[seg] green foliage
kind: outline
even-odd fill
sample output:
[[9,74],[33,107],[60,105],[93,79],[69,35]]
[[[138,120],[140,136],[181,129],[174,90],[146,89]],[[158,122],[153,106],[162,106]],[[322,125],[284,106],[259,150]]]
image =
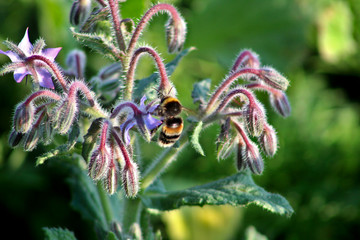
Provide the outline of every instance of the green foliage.
[[58,228],[43,228],[43,230],[45,234],[45,240],[76,240],[75,236],[74,236],[73,232],[70,231],[66,229]]
[[245,206],[251,204],[255,204],[271,212],[280,214],[281,215],[291,216],[293,209],[286,200],[286,199],[279,195],[267,192],[262,188],[255,184],[249,173],[242,172],[232,176],[213,182],[184,190],[172,192],[162,193],[146,196],[143,200],[147,207],[164,211],[176,209],[185,206],[223,205],[228,204],[234,206]]
[[199,142],[200,133],[202,129],[203,125],[203,122],[201,121],[197,123],[194,129],[190,139],[191,139],[190,141],[193,147],[197,152],[203,156],[205,156],[204,150],[202,148],[200,143]]
[[74,37],[82,44],[92,49],[97,51],[101,54],[108,57],[113,60],[115,61],[117,60],[120,53],[115,47],[113,44],[113,38],[109,37],[104,34],[94,34],[82,33],[76,32],[74,28],[71,28],[71,31]]
[[211,79],[204,79],[204,80],[194,83],[193,88],[193,92],[192,90],[191,97],[193,98],[193,102],[195,103],[198,102],[203,103],[207,100],[208,100],[211,84]]

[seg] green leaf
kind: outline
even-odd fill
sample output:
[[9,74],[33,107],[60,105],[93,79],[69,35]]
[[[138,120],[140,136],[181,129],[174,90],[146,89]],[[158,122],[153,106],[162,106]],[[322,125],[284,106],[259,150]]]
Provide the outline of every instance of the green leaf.
[[271,212],[280,214],[281,215],[291,216],[293,212],[292,208],[285,198],[278,194],[269,193],[262,188],[255,184],[250,174],[243,171],[232,176],[213,182],[184,190],[146,196],[142,200],[147,207],[164,211],[176,209],[185,206],[223,205],[228,204],[234,206],[246,206],[250,204],[255,204]]
[[66,229],[58,228],[50,228],[45,227],[43,230],[45,234],[45,240],[76,240],[74,233]]
[[204,152],[199,142],[199,138],[201,130],[202,130],[203,122],[201,121],[197,123],[196,127],[195,127],[192,135],[191,136],[191,143],[193,147],[197,152],[203,156],[205,156]]
[[74,166],[70,168],[71,172],[70,176],[67,180],[70,186],[72,194],[71,206],[76,210],[80,212],[84,218],[88,220],[98,224],[103,230],[107,231],[108,229],[106,217],[102,209],[103,209],[100,197],[95,184],[87,175],[84,170]]
[[211,79],[205,79],[201,81],[194,84],[193,86],[193,90],[191,94],[194,103],[198,102],[203,103],[205,103],[209,96],[210,89],[211,85]]
[[120,53],[118,49],[113,45],[112,40],[112,39],[105,36],[105,35],[98,34],[79,33],[74,30],[74,28],[71,28],[72,33],[75,38],[84,45],[92,49],[97,51],[101,54],[107,56],[113,60],[117,60]]
[[80,135],[80,129],[78,123],[74,123],[72,127],[70,133],[69,131],[67,146],[68,146],[68,150],[71,150],[75,145]]
[[[153,96],[157,96],[157,92],[154,89],[157,84],[157,79],[159,78],[159,74],[158,73],[154,73],[148,77],[140,80],[135,81],[135,88],[134,95],[135,97],[140,99],[146,92],[148,99],[151,99],[155,97]],[[166,71],[168,76],[170,76],[175,70],[181,59],[194,49],[192,46],[191,48],[185,49],[181,52],[170,62],[166,64]]]

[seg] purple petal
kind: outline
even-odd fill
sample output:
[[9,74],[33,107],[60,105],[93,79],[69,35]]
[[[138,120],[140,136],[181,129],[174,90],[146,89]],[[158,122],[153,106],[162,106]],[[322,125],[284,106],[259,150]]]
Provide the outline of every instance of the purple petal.
[[38,68],[36,70],[38,74],[38,77],[39,85],[46,88],[53,89],[54,89],[54,85],[52,80],[51,75],[46,69]]
[[20,83],[26,75],[30,74],[30,72],[26,69],[28,68],[23,67],[21,68],[19,68],[14,71],[14,78],[17,83]]
[[145,115],[144,116],[144,120],[147,128],[150,130],[157,128],[158,126],[162,124],[162,121],[159,120],[153,117],[152,117],[150,113],[149,113]]
[[62,48],[60,47],[58,48],[49,48],[45,49],[42,51],[42,55],[46,57],[52,61],[54,61],[54,60],[58,54],[59,52]]
[[154,104],[156,105],[151,106],[148,110],[149,113],[152,113],[158,108],[159,104]]
[[120,126],[121,127],[122,135],[126,145],[128,145],[129,144],[131,139],[130,140],[129,130],[134,126],[136,122],[132,119],[130,119]]
[[23,51],[26,56],[30,56],[32,48],[33,48],[33,45],[30,43],[28,35],[28,29],[27,27],[25,34],[23,38],[19,44],[18,47]]
[[11,51],[7,51],[5,52],[1,50],[0,49],[0,54],[3,54],[7,56],[11,59],[12,62],[19,62],[21,60],[19,56],[15,53]]
[[147,98],[145,94],[141,99],[140,102],[140,108],[141,110],[145,110],[145,104],[144,104]]

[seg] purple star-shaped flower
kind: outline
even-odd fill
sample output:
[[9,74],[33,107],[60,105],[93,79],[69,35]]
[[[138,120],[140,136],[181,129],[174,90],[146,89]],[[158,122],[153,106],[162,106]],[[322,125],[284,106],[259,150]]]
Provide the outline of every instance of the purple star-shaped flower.
[[[30,71],[29,67],[26,63],[27,58],[33,55],[40,55],[48,59],[53,62],[59,52],[62,48],[52,48],[42,49],[43,46],[35,47],[30,43],[28,33],[28,28],[27,28],[24,36],[20,43],[16,46],[11,46],[17,50],[15,51],[9,51],[3,52],[5,51],[0,50],[0,54],[3,54],[9,57],[13,63],[20,63],[18,68],[14,72],[14,77],[15,81],[19,83],[23,80],[25,76],[30,75],[28,74],[34,75],[34,72]],[[40,86],[53,89],[54,85],[51,78],[51,73],[42,65],[38,63],[34,62],[35,63],[31,66],[34,70],[36,74],[34,77],[38,82]]]
[[140,132],[145,138],[149,142],[151,137],[150,132],[151,130],[155,129],[162,124],[162,121],[155,118],[151,115],[155,110],[158,106],[158,104],[153,105],[153,103],[149,103],[148,105],[145,105],[146,96],[143,96],[140,101],[140,105],[137,112],[134,112],[133,116],[129,117],[127,121],[121,125],[121,129],[123,133],[123,137],[127,146],[130,142],[130,138],[129,131],[132,127],[136,125]]

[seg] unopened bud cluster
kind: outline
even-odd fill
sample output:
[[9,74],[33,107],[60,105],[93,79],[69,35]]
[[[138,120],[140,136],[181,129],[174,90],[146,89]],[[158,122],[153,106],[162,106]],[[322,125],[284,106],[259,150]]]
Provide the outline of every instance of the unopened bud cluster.
[[[221,131],[218,137],[217,144],[218,159],[227,158],[232,151],[236,151],[236,165],[239,171],[248,167],[254,174],[262,174],[264,165],[260,150],[267,156],[273,157],[276,152],[278,147],[276,133],[273,127],[268,123],[264,107],[255,97],[254,90],[266,90],[269,94],[271,104],[275,111],[285,118],[291,113],[290,105],[284,92],[287,88],[289,84],[288,80],[273,68],[261,66],[258,55],[249,50],[244,50],[238,56],[228,76],[214,92],[203,111],[206,116],[205,121],[213,121],[220,118]],[[239,78],[252,83],[239,85],[233,84]],[[253,142],[253,138],[257,138],[258,146]],[[233,128],[229,127],[232,122]],[[232,84],[236,86],[231,88]],[[239,101],[235,101],[238,97]]]

